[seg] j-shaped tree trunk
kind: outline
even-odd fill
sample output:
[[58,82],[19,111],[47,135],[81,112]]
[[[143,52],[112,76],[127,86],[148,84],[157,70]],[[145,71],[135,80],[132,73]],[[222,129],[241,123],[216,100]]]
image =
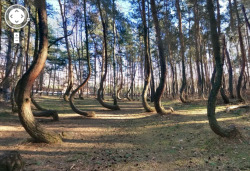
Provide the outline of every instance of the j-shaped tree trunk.
[[240,75],[238,79],[237,88],[237,98],[238,98],[240,102],[245,102],[245,99],[243,97],[241,92],[242,88],[242,82],[245,70],[246,60],[246,55],[243,41],[241,29],[240,19],[239,14],[237,8],[237,2],[238,1],[234,0],[234,7],[236,12],[238,28],[239,39],[241,52],[242,59],[241,62],[241,70]]
[[39,21],[40,39],[40,43],[39,50],[37,58],[34,58],[33,63],[27,71],[22,77],[19,81],[16,87],[15,94],[15,100],[18,106],[18,113],[21,123],[25,129],[29,134],[36,142],[53,143],[58,143],[62,141],[60,136],[54,133],[50,132],[46,130],[38,123],[36,121],[31,110],[31,100],[30,96],[32,85],[42,70],[46,61],[48,53],[48,30],[47,19],[46,4],[45,0],[38,0],[34,2],[38,9]]
[[207,9],[209,13],[210,25],[211,31],[211,35],[213,50],[216,68],[216,73],[215,82],[214,82],[208,99],[207,114],[209,122],[209,124],[212,130],[218,135],[224,137],[232,137],[236,136],[238,132],[235,126],[231,126],[227,129],[222,128],[217,121],[216,117],[215,116],[215,112],[217,96],[221,86],[223,73],[223,64],[221,59],[219,37],[217,30],[217,23],[215,18],[213,0],[207,0]]
[[118,105],[114,105],[108,104],[103,101],[102,94],[104,91],[104,85],[103,85],[106,79],[108,66],[108,60],[107,43],[107,32],[106,28],[108,23],[107,22],[107,17],[106,15],[104,19],[104,17],[103,12],[101,8],[101,4],[100,0],[97,1],[99,11],[100,13],[101,19],[103,30],[104,52],[103,59],[104,57],[103,62],[105,62],[104,73],[101,79],[100,86],[98,90],[98,94],[97,99],[100,104],[104,107],[113,110],[120,110],[120,107]]
[[185,97],[185,91],[187,83],[186,78],[185,60],[185,47],[183,35],[182,30],[182,19],[180,7],[179,2],[179,0],[176,0],[176,4],[177,12],[179,23],[179,36],[181,47],[180,51],[181,51],[182,67],[182,85],[180,91],[180,101],[181,99],[182,103],[186,103],[188,102]]
[[145,50],[144,49],[145,57],[145,71],[146,71],[145,75],[145,79],[144,86],[142,94],[142,102],[144,109],[148,112],[153,112],[156,110],[150,106],[147,101],[147,94],[149,86],[151,79],[151,62],[149,54],[148,41],[148,32],[146,20],[145,7],[145,0],[142,0],[142,12],[141,10],[143,25],[143,34]]
[[159,54],[160,61],[161,67],[161,73],[160,82],[155,94],[154,101],[155,108],[158,114],[168,114],[172,112],[170,111],[165,110],[163,106],[161,104],[161,98],[165,90],[166,86],[166,78],[167,74],[166,69],[166,57],[164,53],[164,49],[163,44],[161,37],[161,31],[157,15],[156,5],[155,4],[155,0],[150,0],[152,14],[155,27],[156,31],[157,42]]
[[86,42],[86,51],[88,67],[88,75],[87,77],[82,84],[78,86],[75,90],[73,90],[71,95],[70,96],[70,105],[73,111],[81,115],[83,115],[87,117],[93,117],[95,116],[95,112],[90,111],[88,112],[82,111],[78,109],[77,108],[74,104],[74,102],[73,104],[75,94],[84,87],[87,83],[91,76],[91,69],[89,53],[89,48],[88,33],[87,18],[86,14],[87,16],[86,7],[86,0],[84,0],[84,14],[85,26]]
[[60,8],[63,25],[63,28],[64,32],[65,40],[67,51],[69,64],[68,65],[68,85],[66,90],[63,96],[65,101],[69,101],[69,96],[71,91],[73,87],[73,76],[72,59],[69,44],[68,38],[67,34],[68,36],[67,24],[66,9],[65,4],[65,0],[64,2],[64,6],[62,6],[61,0],[58,0]]

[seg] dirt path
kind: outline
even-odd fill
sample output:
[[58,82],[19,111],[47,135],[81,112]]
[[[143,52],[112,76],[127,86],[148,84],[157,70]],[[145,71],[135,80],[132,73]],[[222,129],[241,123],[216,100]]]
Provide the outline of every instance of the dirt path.
[[[39,102],[45,107],[58,110],[60,114],[60,122],[52,122],[52,118],[40,118],[38,119],[46,128],[62,134],[64,137],[64,143],[51,145],[31,143],[27,141],[29,137],[20,124],[17,115],[9,115],[10,110],[9,107],[3,107],[0,111],[0,153],[5,151],[14,150],[18,150],[21,154],[26,162],[25,166],[26,170],[44,171],[69,170],[159,170],[212,170],[216,169],[223,170],[245,170],[250,169],[249,146],[249,132],[250,128],[249,121],[249,111],[239,110],[226,114],[221,112],[218,115],[221,124],[225,124],[235,123],[246,139],[229,140],[217,137],[209,128],[207,123],[205,103],[197,103],[189,105],[183,105],[176,101],[166,102],[165,105],[171,105],[177,110],[175,114],[166,116],[160,116],[155,113],[145,113],[140,102],[130,102],[126,101],[121,103],[121,111],[112,111],[104,109],[93,99],[88,99],[75,102],[82,109],[96,111],[96,118],[92,119],[86,118],[73,113],[70,109],[68,104],[60,99],[43,97]],[[220,106],[217,111],[224,111],[226,106]]]

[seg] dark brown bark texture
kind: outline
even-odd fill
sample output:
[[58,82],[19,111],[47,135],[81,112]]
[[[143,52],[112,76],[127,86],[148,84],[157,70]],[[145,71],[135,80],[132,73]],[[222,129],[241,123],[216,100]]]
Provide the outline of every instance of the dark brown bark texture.
[[207,0],[207,9],[209,13],[210,26],[211,30],[211,36],[213,49],[213,53],[216,65],[216,73],[215,82],[214,82],[208,99],[207,112],[210,128],[218,135],[224,137],[232,137],[236,136],[238,132],[235,126],[231,126],[227,129],[222,128],[217,121],[216,117],[215,116],[215,111],[216,105],[217,95],[221,87],[223,71],[223,64],[220,55],[220,51],[219,36],[217,30],[217,23],[215,18],[213,1],[211,0]]
[[162,114],[167,114],[171,113],[171,110],[167,111],[169,110],[164,109],[164,108],[161,104],[161,98],[166,88],[166,78],[167,74],[166,67],[166,57],[164,54],[164,50],[163,43],[161,37],[161,31],[157,15],[156,5],[155,4],[155,0],[150,0],[152,14],[156,31],[157,42],[159,54],[160,61],[161,67],[161,73],[160,82],[155,94],[154,99],[155,100],[154,103],[157,113]]
[[185,47],[183,35],[182,30],[182,20],[180,7],[179,2],[179,0],[176,0],[176,4],[177,12],[179,23],[179,36],[181,47],[180,51],[181,50],[180,54],[181,52],[182,66],[182,85],[180,91],[180,100],[183,102],[181,103],[186,103],[188,102],[185,97],[185,91],[187,84],[186,77],[185,60]]
[[148,112],[153,112],[156,110],[150,106],[147,101],[147,94],[149,86],[151,79],[151,66],[149,54],[148,43],[148,38],[146,18],[145,10],[145,0],[142,0],[142,9],[141,14],[142,12],[143,28],[143,34],[145,50],[145,68],[146,72],[145,75],[145,79],[144,86],[142,94],[142,102],[144,109]]
[[25,74],[22,77],[19,81],[16,87],[15,94],[15,100],[18,106],[18,113],[21,123],[25,129],[29,134],[36,142],[53,143],[58,143],[62,141],[60,136],[54,133],[50,132],[46,130],[38,123],[36,121],[31,110],[31,100],[30,96],[32,85],[42,70],[46,61],[48,53],[48,30],[47,19],[46,4],[45,0],[35,0],[35,5],[38,9],[39,22],[40,38],[40,43],[39,50],[37,58],[34,57],[34,60],[32,64]]
[[242,82],[245,70],[246,62],[246,57],[244,45],[242,35],[240,21],[240,19],[237,7],[237,2],[238,1],[234,0],[234,6],[236,13],[238,24],[237,29],[238,27],[239,40],[241,52],[242,59],[241,62],[241,68],[240,75],[238,79],[237,88],[237,98],[238,98],[240,102],[245,102],[245,99],[243,98],[241,90],[242,90]]

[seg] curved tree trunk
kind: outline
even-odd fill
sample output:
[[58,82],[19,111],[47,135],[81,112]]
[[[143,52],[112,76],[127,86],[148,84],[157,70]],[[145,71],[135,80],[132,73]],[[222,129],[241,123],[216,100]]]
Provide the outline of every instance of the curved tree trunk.
[[145,55],[145,70],[146,70],[144,86],[142,94],[142,102],[144,109],[148,112],[154,112],[155,110],[148,104],[147,99],[147,94],[149,86],[151,79],[151,65],[149,56],[148,41],[148,35],[147,30],[148,32],[146,20],[145,7],[145,0],[142,0],[142,17],[143,23],[144,37]]
[[93,117],[95,116],[95,112],[85,112],[78,109],[76,107],[73,102],[75,94],[84,87],[87,83],[91,76],[91,69],[89,53],[89,49],[88,32],[87,21],[86,4],[86,0],[84,0],[84,14],[85,26],[86,42],[86,51],[88,66],[88,75],[87,77],[82,84],[78,86],[75,90],[73,90],[70,96],[70,105],[73,111],[81,115],[83,115],[87,117]]
[[68,56],[69,63],[68,66],[68,85],[66,90],[63,96],[63,97],[65,101],[69,101],[69,96],[71,91],[73,87],[73,72],[72,63],[72,59],[70,51],[69,43],[67,33],[68,32],[67,27],[67,21],[66,14],[65,3],[64,6],[64,10],[62,4],[61,5],[61,0],[58,0],[60,8],[63,24],[63,28],[64,32],[65,40]]
[[58,112],[55,110],[48,110],[40,106],[35,100],[33,96],[31,96],[31,100],[33,105],[39,110],[41,111],[39,112],[33,112],[33,115],[37,117],[48,117],[52,116],[53,120],[55,121],[59,121],[59,119]]
[[161,67],[161,74],[159,86],[156,91],[155,95],[155,99],[154,103],[157,113],[162,114],[168,114],[172,112],[170,111],[165,110],[163,106],[161,104],[161,98],[165,90],[166,86],[166,78],[167,74],[166,69],[166,57],[164,54],[164,49],[161,37],[161,31],[157,15],[155,0],[150,0],[152,14],[155,27],[156,31],[157,42],[159,54],[160,61]]
[[[120,110],[120,107],[118,105],[114,105],[108,104],[103,101],[102,94],[104,91],[104,87],[103,85],[106,79],[107,73],[108,62],[107,45],[107,35],[106,31],[107,21],[104,21],[103,15],[101,7],[100,0],[97,1],[100,14],[103,28],[104,44],[104,53],[103,58],[105,58],[105,64],[104,73],[101,79],[100,86],[100,88],[98,90],[98,94],[97,99],[100,104],[104,107],[112,110]],[[104,63],[104,60],[103,61]]]
[[241,61],[241,70],[240,75],[238,80],[237,89],[237,96],[240,102],[245,102],[245,100],[242,95],[241,90],[242,86],[242,82],[245,70],[246,60],[246,56],[244,46],[241,30],[240,20],[239,15],[237,8],[237,4],[236,0],[234,0],[234,5],[236,13],[238,24],[238,29],[239,39],[241,51],[242,60]]
[[176,4],[177,12],[179,23],[179,36],[181,47],[181,51],[182,67],[182,85],[180,91],[180,101],[181,99],[182,103],[186,103],[188,102],[185,97],[185,91],[187,83],[186,78],[185,60],[185,54],[184,56],[185,50],[185,46],[183,37],[182,28],[182,20],[181,13],[180,9],[179,0],[176,0]]
[[45,0],[38,0],[34,2],[38,9],[39,20],[40,40],[40,46],[38,56],[39,57],[35,58],[32,64],[28,70],[22,77],[19,81],[16,87],[15,94],[15,99],[18,106],[18,113],[21,123],[25,129],[33,139],[37,142],[53,143],[57,143],[62,141],[60,136],[46,130],[40,125],[36,121],[31,110],[31,100],[30,96],[32,85],[39,74],[42,70],[46,61],[48,53],[48,32],[47,19],[46,4]]
[[224,137],[230,137],[235,136],[238,132],[235,126],[230,126],[229,129],[225,129],[221,127],[220,127],[215,116],[215,112],[217,96],[221,86],[222,77],[223,73],[223,64],[221,60],[220,53],[219,34],[218,36],[217,30],[217,26],[214,12],[214,8],[213,1],[211,0],[207,0],[207,9],[209,13],[210,20],[211,36],[213,49],[214,57],[216,64],[216,73],[215,82],[214,82],[208,99],[207,114],[209,122],[209,124],[212,130],[218,135]]

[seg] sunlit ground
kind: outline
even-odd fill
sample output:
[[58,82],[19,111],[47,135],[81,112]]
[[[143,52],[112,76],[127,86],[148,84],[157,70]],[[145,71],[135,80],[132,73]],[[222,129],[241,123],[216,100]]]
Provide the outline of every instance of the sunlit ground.
[[[0,108],[0,153],[11,150],[16,150],[20,152],[26,164],[25,165],[26,170],[91,170],[182,170],[250,170],[250,159],[249,155],[250,147],[250,131],[249,112],[245,109],[239,109],[233,110],[227,113],[225,111],[228,106],[233,107],[238,105],[219,105],[217,108],[217,117],[221,126],[225,127],[232,124],[236,125],[243,136],[232,140],[221,138],[214,134],[209,127],[206,115],[206,101],[199,101],[184,105],[178,100],[164,101],[163,104],[166,108],[172,106],[175,110],[174,114],[160,116],[155,113],[145,113],[140,101],[123,101],[119,103],[122,111],[111,111],[102,107],[95,99],[75,100],[76,106],[83,110],[96,112],[96,118],[86,118],[75,113],[70,109],[69,104],[58,97],[43,97],[36,97],[37,101],[44,107],[50,109],[58,110],[60,119],[60,122],[53,122],[51,118],[36,118],[46,129],[57,132],[63,136],[64,143],[60,144],[42,144],[28,142],[29,135],[25,132],[18,119],[17,114],[10,114],[10,107],[6,106]],[[109,99],[107,103],[113,103]]]

